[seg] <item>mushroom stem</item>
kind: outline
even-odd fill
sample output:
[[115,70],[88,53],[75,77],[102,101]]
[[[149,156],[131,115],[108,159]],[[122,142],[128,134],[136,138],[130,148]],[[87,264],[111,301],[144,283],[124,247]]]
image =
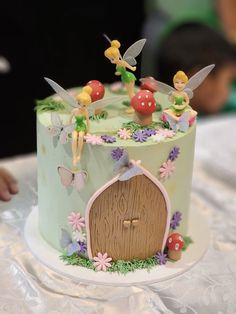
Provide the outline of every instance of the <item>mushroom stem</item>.
[[138,124],[142,126],[146,126],[151,125],[153,121],[152,120],[152,114],[148,115],[144,115],[136,111],[135,112],[135,116],[134,121]]
[[177,250],[179,251],[175,250],[168,250],[168,256],[171,260],[175,260],[176,261],[180,259],[182,254],[182,250]]

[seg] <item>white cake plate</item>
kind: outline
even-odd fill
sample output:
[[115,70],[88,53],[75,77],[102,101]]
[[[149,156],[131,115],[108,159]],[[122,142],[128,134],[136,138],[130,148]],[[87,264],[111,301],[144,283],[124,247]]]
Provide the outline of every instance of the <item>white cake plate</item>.
[[42,237],[39,232],[38,223],[38,209],[36,206],[28,216],[25,226],[24,234],[26,242],[32,254],[45,265],[56,272],[77,281],[93,284],[98,284],[114,286],[146,285],[170,279],[180,275],[187,271],[199,261],[203,256],[208,248],[210,236],[209,228],[207,218],[200,210],[195,208],[190,211],[189,229],[188,234],[193,239],[194,243],[190,244],[186,251],[183,252],[181,260],[174,262],[168,262],[164,265],[158,265],[152,268],[148,271],[145,269],[137,270],[124,274],[105,272],[96,272],[93,270],[78,266],[67,265],[59,258],[60,252],[50,246]]

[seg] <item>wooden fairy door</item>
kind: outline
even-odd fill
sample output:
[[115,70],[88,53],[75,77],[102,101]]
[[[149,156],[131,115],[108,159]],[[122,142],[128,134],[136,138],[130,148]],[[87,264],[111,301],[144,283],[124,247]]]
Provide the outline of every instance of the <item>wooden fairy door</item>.
[[166,232],[167,220],[167,207],[166,200],[158,186],[145,175],[138,175],[127,181],[116,181],[105,189],[93,202],[89,212],[90,245],[91,255],[96,256],[98,252],[106,253],[115,260],[120,259],[124,260],[141,259],[145,259],[152,256],[157,252],[162,250],[164,237]]

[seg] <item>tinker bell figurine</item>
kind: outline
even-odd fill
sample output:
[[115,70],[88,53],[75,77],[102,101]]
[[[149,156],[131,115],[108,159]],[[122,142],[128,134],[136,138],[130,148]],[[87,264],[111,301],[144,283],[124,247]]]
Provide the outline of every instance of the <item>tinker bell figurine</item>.
[[49,78],[45,78],[45,79],[57,94],[68,104],[73,108],[69,120],[70,124],[74,119],[74,129],[72,132],[72,158],[74,170],[75,170],[79,161],[80,161],[83,147],[84,137],[90,130],[90,122],[89,118],[94,112],[98,108],[102,108],[116,102],[124,101],[127,98],[124,96],[113,96],[105,98],[92,102],[90,95],[92,91],[91,87],[87,85],[83,87],[81,92],[75,98],[71,95],[63,88],[58,84]]
[[[121,45],[118,40],[110,40],[105,34],[104,36],[109,42],[111,46],[104,51],[104,55],[110,60],[110,62],[116,65],[116,70],[115,75],[121,75],[121,81],[125,86],[130,100],[135,94],[134,88],[136,79],[136,77],[132,72],[125,70],[128,69],[132,71],[136,71],[136,65],[137,63],[135,59],[141,52],[146,41],[146,39],[141,39],[137,41],[132,45],[128,48],[122,57],[119,49]],[[134,109],[130,106],[126,111],[128,113],[133,113]]]
[[[151,78],[153,88],[155,92],[156,91],[169,95],[169,99],[171,103],[171,106],[163,111],[166,119],[169,123],[172,129],[176,131],[177,127],[176,124],[181,123],[183,129],[181,131],[185,132],[189,125],[188,121],[196,117],[197,112],[191,108],[189,104],[191,99],[193,98],[193,92],[205,79],[215,66],[214,63],[203,68],[194,75],[189,79],[183,71],[179,71],[174,75],[173,79],[173,83],[174,87],[169,86],[169,85]],[[141,78],[140,81],[144,82],[151,79],[148,77],[146,78]]]

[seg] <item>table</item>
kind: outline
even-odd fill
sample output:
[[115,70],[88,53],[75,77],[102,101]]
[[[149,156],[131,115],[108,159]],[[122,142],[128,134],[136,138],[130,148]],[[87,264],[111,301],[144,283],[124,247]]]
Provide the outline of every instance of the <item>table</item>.
[[86,285],[61,276],[38,262],[29,252],[23,240],[23,229],[25,221],[32,207],[37,204],[37,177],[36,154],[17,156],[0,161],[0,166],[4,166],[13,172],[19,181],[20,193],[7,203],[0,202],[0,313],[21,314],[37,313],[64,314],[76,314],[80,313],[93,314],[115,314],[184,313],[188,314],[193,313],[211,314],[236,313],[236,195],[235,191],[236,183],[236,165],[235,161],[236,151],[236,116],[225,115],[201,119],[198,124],[194,167],[192,197],[199,205],[208,219],[211,233],[211,241],[207,252],[202,259],[192,269],[178,277],[170,280],[148,286],[124,287],[111,288],[106,286]]

